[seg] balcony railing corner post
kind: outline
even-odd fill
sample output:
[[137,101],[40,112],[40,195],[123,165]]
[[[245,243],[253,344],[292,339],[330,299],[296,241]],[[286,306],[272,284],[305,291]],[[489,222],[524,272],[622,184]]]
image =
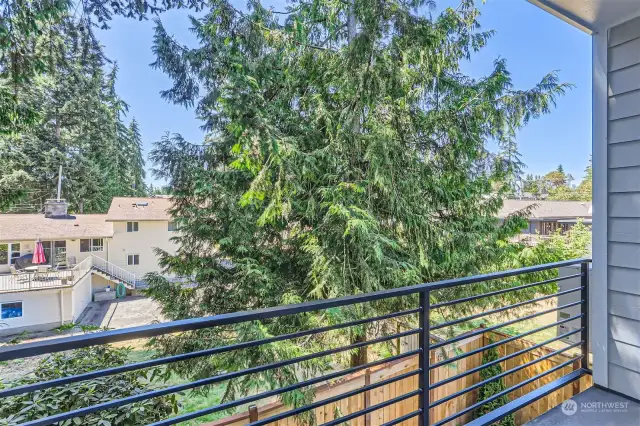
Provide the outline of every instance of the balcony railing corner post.
[[582,353],[581,368],[588,370],[589,366],[590,333],[589,325],[590,321],[589,316],[589,263],[585,261],[581,263],[581,298],[582,302],[581,306],[582,320],[582,329],[581,336],[582,344],[581,351]]
[[421,370],[419,377],[419,388],[423,391],[419,396],[419,408],[421,409],[420,422],[420,426],[430,426],[429,415],[430,395],[429,388],[430,382],[429,378],[430,354],[430,329],[429,325],[430,313],[430,293],[428,289],[419,293],[420,306],[419,323],[421,330],[419,337],[419,343],[421,351],[419,355],[419,366]]

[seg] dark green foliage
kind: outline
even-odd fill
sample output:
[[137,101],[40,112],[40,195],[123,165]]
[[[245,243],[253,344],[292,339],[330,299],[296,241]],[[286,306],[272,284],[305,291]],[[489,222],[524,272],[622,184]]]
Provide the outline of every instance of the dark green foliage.
[[[0,425],[14,425],[41,418],[51,415],[134,395],[151,390],[154,386],[154,378],[158,375],[159,369],[147,369],[43,390],[26,394],[4,398],[0,402]],[[127,348],[116,348],[108,346],[98,346],[89,348],[54,354],[39,363],[32,376],[24,377],[13,382],[0,384],[0,388],[19,386],[75,375],[124,364],[128,361],[131,350]],[[175,396],[171,395],[132,404],[73,419],[61,424],[68,425],[74,424],[108,426],[131,426],[151,423],[168,417],[177,411]]]
[[[173,79],[173,85],[161,94],[169,101],[194,108],[209,132],[203,144],[192,144],[176,134],[164,137],[151,153],[157,175],[171,183],[174,204],[172,213],[179,225],[177,254],[158,251],[162,265],[173,275],[189,277],[195,284],[186,288],[155,274],[148,276],[150,295],[162,303],[165,314],[174,320],[360,293],[538,263],[539,259],[522,255],[524,247],[509,240],[525,226],[524,211],[501,222],[495,217],[521,169],[514,133],[530,120],[548,112],[567,87],[551,73],[529,90],[515,90],[504,59],[496,60],[492,73],[478,80],[462,75],[458,65],[486,45],[493,32],[479,29],[477,9],[470,0],[433,18],[428,12],[430,2],[397,0],[382,2],[370,0],[294,2],[278,13],[250,0],[246,14],[224,0],[214,0],[206,17],[190,20],[201,45],[190,49],[171,37],[158,20],[153,49],[157,58],[154,65]],[[409,297],[252,324],[165,337],[157,342],[165,353],[177,353],[304,329],[416,306],[416,299]],[[366,327],[183,363],[175,368],[182,374],[197,378],[309,352],[396,330],[397,323],[388,322],[375,328]],[[230,382],[227,397],[259,388],[280,386],[328,365],[326,361]],[[444,300],[522,283],[514,279],[461,287],[432,293],[433,299]],[[477,304],[457,307],[456,314],[483,308]],[[485,147],[489,140],[497,141],[501,149],[494,154]],[[367,354],[352,354],[351,363],[364,361]],[[507,301],[483,298],[486,307]],[[297,396],[285,395],[285,401],[297,404]],[[511,297],[532,297],[526,290]],[[532,281],[545,274],[521,278]],[[552,285],[532,291],[551,291]]]
[[[502,378],[490,382],[479,388],[478,393],[478,401],[483,401],[505,390],[506,387]],[[483,405],[474,412],[474,417],[477,418],[495,410],[509,402],[509,395],[504,395]],[[480,381],[484,381],[502,373],[502,369],[499,363],[485,368],[480,371]],[[500,357],[495,347],[483,352],[482,363],[485,364],[496,360]],[[515,420],[512,413],[498,422],[493,424],[500,426],[515,426]]]
[[[141,150],[141,137],[135,120],[127,127],[123,122],[127,107],[115,90],[117,67],[105,70],[102,50],[98,45],[81,50],[74,48],[79,24],[71,16],[61,15],[55,23],[48,23],[41,28],[37,43],[51,43],[57,47],[57,56],[48,62],[48,66],[27,82],[14,87],[10,99],[34,114],[29,120],[9,120],[0,132],[0,206],[4,211],[21,201],[21,207],[12,211],[34,212],[41,210],[44,199],[55,197],[59,165],[63,167],[63,195],[70,203],[72,213],[105,212],[112,197],[119,195],[142,195],[146,193],[144,182],[144,162]],[[0,84],[4,77],[0,68]]]

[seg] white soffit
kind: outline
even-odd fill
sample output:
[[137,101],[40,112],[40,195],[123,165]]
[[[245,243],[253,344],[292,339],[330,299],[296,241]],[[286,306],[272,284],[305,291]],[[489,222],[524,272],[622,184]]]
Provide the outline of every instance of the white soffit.
[[603,31],[614,25],[621,23],[628,19],[638,16],[640,12],[640,0],[527,0],[531,3],[588,33]]

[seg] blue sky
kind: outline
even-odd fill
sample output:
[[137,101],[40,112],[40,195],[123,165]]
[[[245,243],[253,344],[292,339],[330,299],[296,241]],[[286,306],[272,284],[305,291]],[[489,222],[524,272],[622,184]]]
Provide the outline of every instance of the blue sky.
[[[482,14],[480,21],[484,29],[492,29],[497,32],[485,48],[473,57],[471,61],[462,65],[465,73],[473,77],[480,77],[489,73],[496,58],[505,58],[516,87],[523,89],[531,87],[548,72],[558,70],[561,81],[571,83],[576,86],[561,99],[553,113],[532,122],[519,133],[517,138],[522,159],[527,166],[526,173],[543,174],[554,169],[560,164],[580,182],[591,153],[591,41],[589,36],[523,0],[487,0],[485,5],[478,3]],[[100,38],[110,59],[117,61],[120,71],[117,86],[118,93],[130,106],[128,117],[134,117],[139,121],[146,155],[154,143],[167,132],[182,134],[189,141],[202,142],[203,134],[192,110],[170,104],[160,98],[159,91],[170,87],[170,80],[161,72],[153,69],[148,65],[155,60],[151,50],[154,22],[117,18],[111,24],[110,30],[100,32]],[[196,40],[189,30],[188,15],[192,12],[176,9],[160,16],[167,30],[185,44],[195,46]],[[438,10],[448,6],[456,6],[457,2],[450,0],[436,0]],[[286,0],[264,1],[277,7]],[[243,7],[243,1],[234,0],[238,7]]]

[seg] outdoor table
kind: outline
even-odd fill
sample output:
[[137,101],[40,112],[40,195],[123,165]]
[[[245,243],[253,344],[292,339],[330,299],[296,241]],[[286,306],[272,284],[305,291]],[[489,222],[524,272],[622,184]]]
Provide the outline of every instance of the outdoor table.
[[33,266],[25,267],[24,270],[30,273],[36,272],[37,271],[39,267],[44,266],[48,268],[50,268],[50,266],[48,265],[36,265],[38,266]]
[[32,275],[36,273],[38,269],[39,268],[44,267],[48,270],[51,269],[51,265],[36,265],[32,266],[26,267],[24,269],[29,275],[29,287],[31,287]]

